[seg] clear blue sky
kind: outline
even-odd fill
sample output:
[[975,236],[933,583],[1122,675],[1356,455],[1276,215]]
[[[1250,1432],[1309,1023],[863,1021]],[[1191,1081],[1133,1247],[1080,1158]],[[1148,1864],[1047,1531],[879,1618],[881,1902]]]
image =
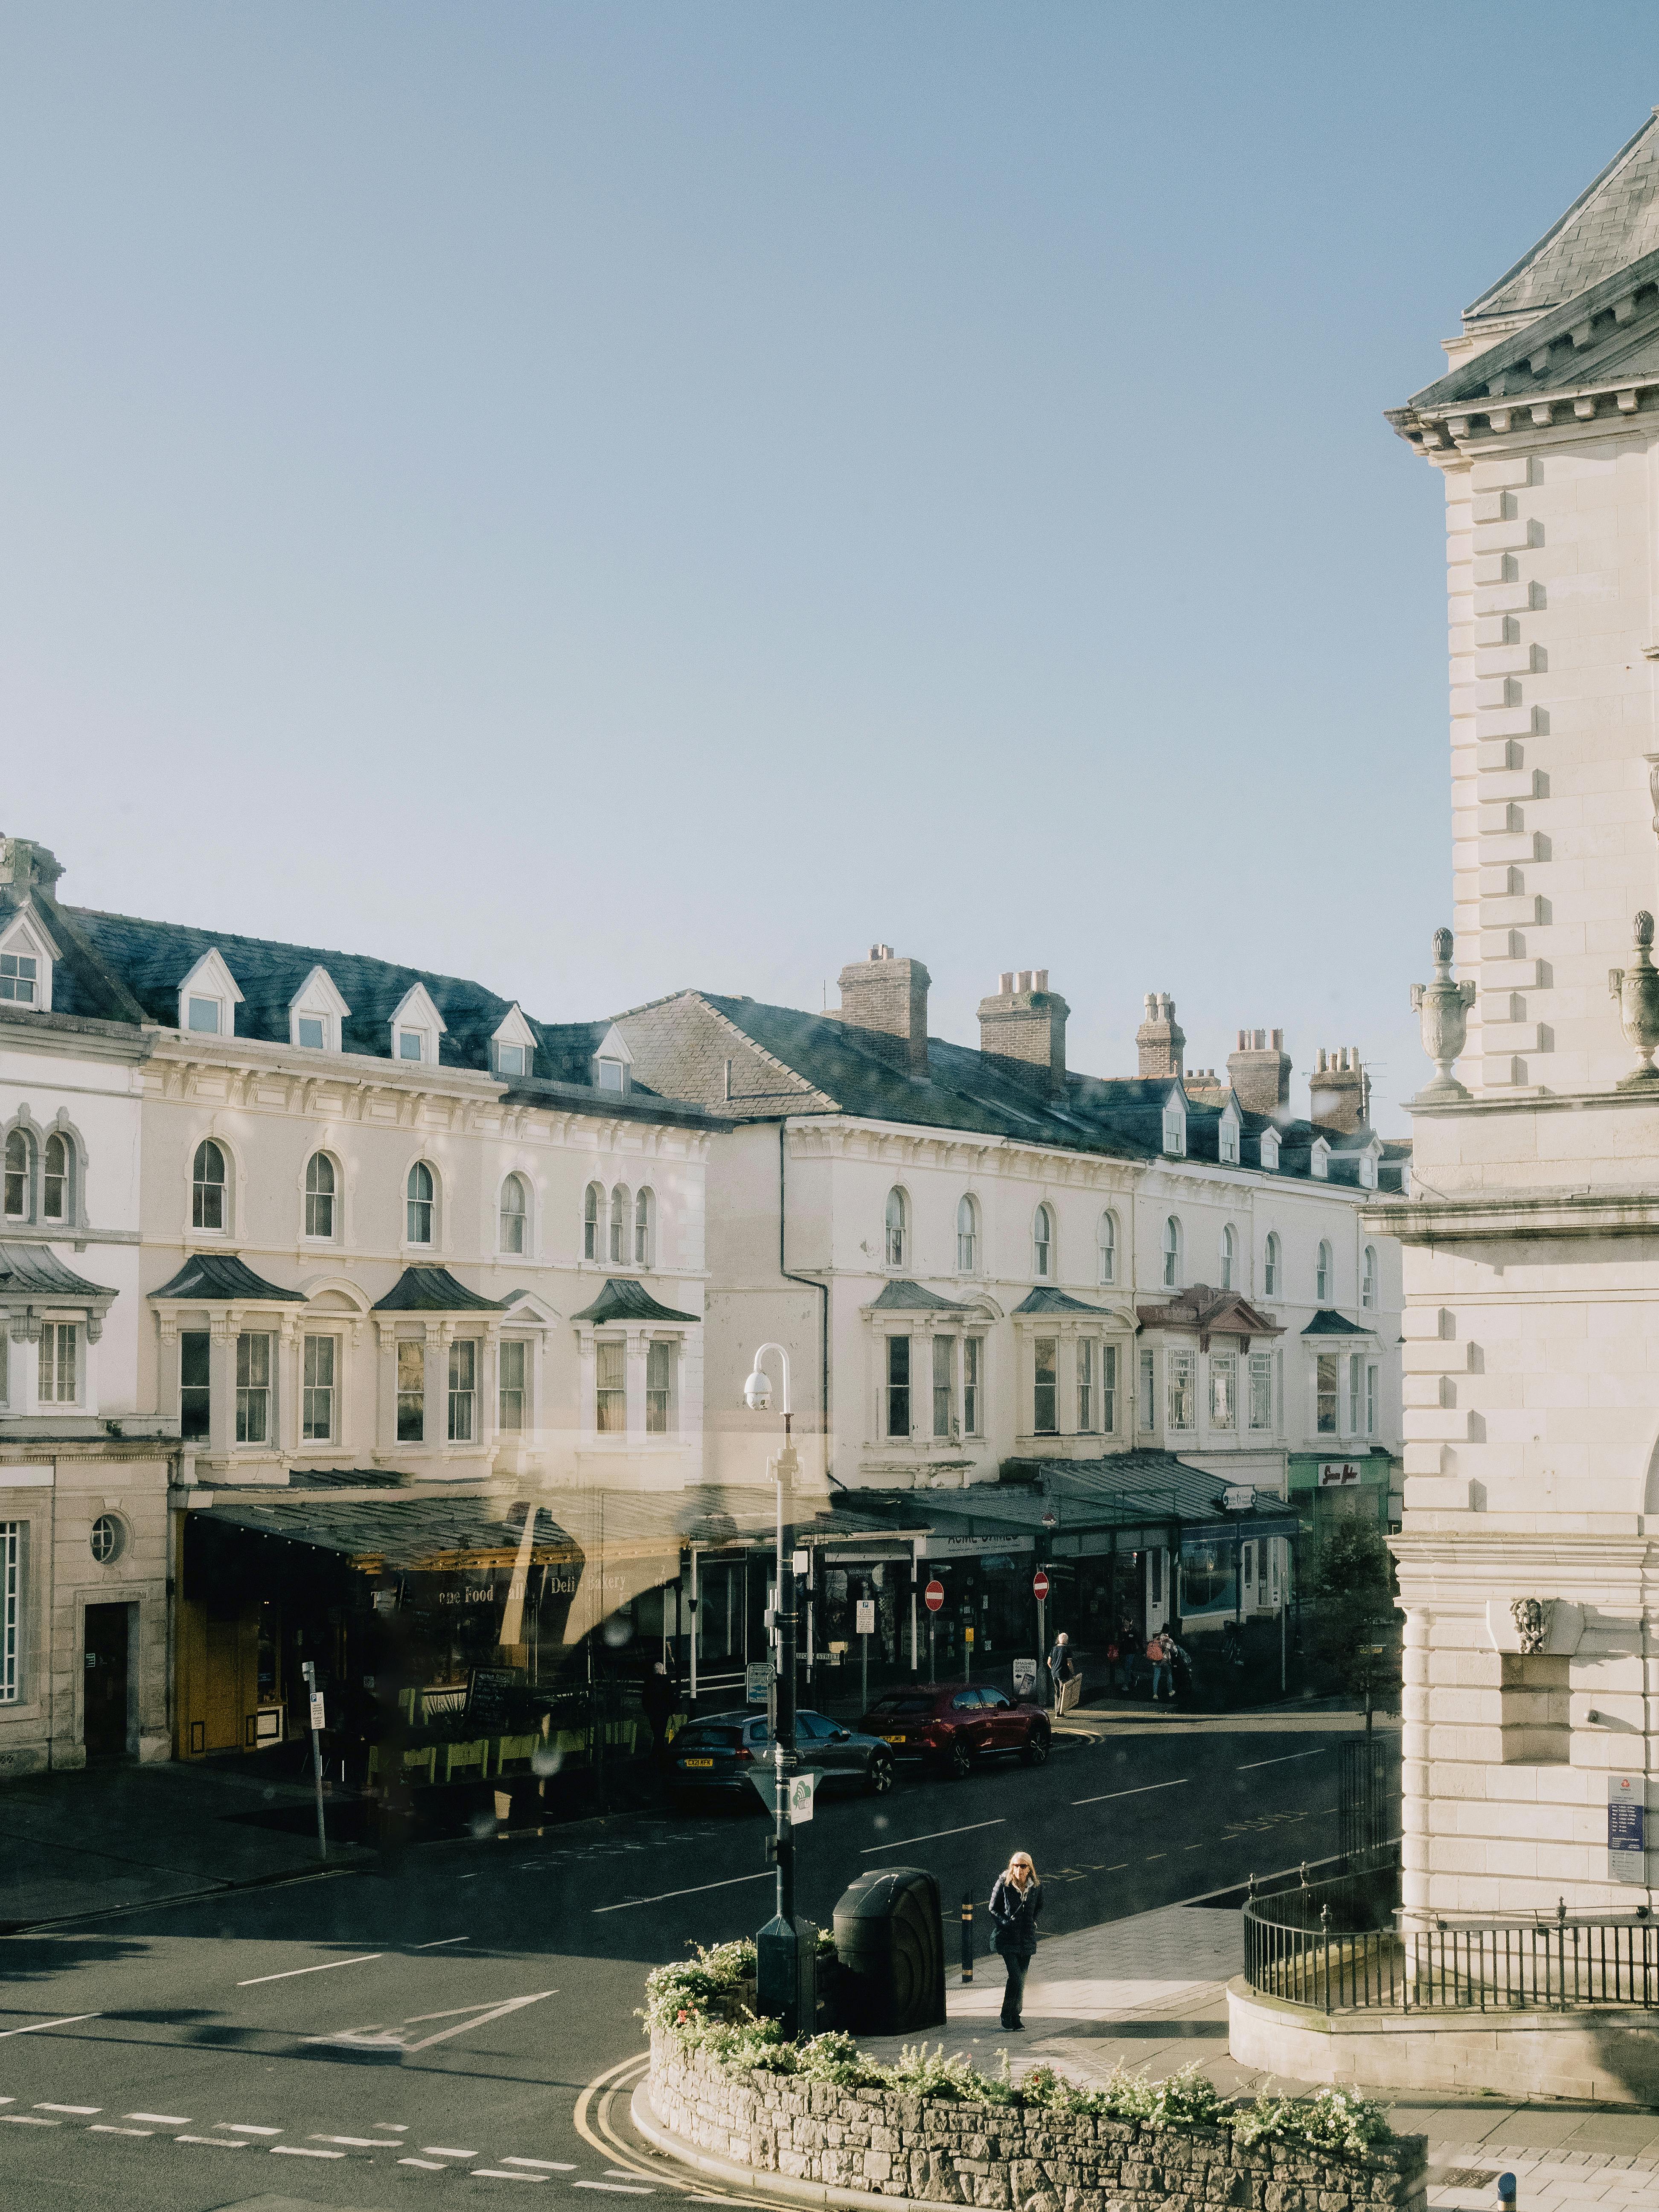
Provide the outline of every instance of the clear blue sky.
[[1407,998],[1449,902],[1440,486],[1380,416],[1436,374],[1461,309],[1559,213],[1659,99],[1653,8],[946,5],[142,5],[0,11],[0,827],[51,842],[82,902],[369,951],[479,976],[550,1019],[605,1012],[690,983],[808,1005],[878,936],[929,963],[936,1031],[971,1041],[976,1002],[1001,968],[1044,964],[1073,1005],[1073,1064],[1125,1071],[1145,991],[1174,993],[1194,1064],[1220,1064],[1237,1024],[1284,1024],[1301,1072],[1320,1043],[1357,1042],[1376,1063],[1383,1126],[1426,1075]]

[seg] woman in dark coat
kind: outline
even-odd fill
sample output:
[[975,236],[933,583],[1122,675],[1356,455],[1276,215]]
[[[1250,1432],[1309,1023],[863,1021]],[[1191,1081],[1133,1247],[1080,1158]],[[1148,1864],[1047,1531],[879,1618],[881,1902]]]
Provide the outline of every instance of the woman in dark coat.
[[1036,1920],[1042,1904],[1042,1891],[1030,1856],[1017,1851],[994,1886],[989,1902],[996,1950],[1004,1959],[1007,1979],[1001,2008],[1001,2026],[1006,2031],[1017,2032],[1023,2028],[1022,2013],[1026,1974],[1037,1942]]

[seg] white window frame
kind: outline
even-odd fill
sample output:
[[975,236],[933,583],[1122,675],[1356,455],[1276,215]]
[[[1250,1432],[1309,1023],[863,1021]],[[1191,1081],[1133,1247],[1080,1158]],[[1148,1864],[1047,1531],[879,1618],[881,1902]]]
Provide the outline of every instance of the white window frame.
[[[1193,1434],[1197,1429],[1196,1382],[1197,1352],[1186,1346],[1173,1346],[1165,1351],[1165,1427],[1169,1433]],[[1176,1417],[1183,1406],[1187,1417],[1184,1420]]]
[[[1273,1357],[1270,1352],[1251,1352],[1248,1356],[1248,1401],[1246,1411],[1248,1429],[1254,1433],[1271,1433],[1274,1428],[1273,1412]],[[1256,1415],[1259,1403],[1258,1385],[1261,1385],[1265,1395],[1265,1419],[1258,1421]]]
[[[535,1036],[515,1001],[489,1041],[490,1067],[498,1079],[509,1083],[533,1077],[535,1063]],[[518,1066],[509,1064],[507,1054],[518,1054]]]
[[1210,1378],[1209,1425],[1212,1431],[1224,1433],[1236,1433],[1239,1425],[1238,1388],[1238,1363],[1236,1352],[1210,1354]]
[[[318,1147],[307,1157],[302,1195],[302,1234],[307,1243],[334,1244],[339,1242],[343,1176],[339,1164],[325,1147]],[[331,1183],[328,1191],[313,1190],[313,1171],[319,1160],[327,1167]],[[325,1231],[313,1228],[313,1224],[325,1203],[330,1227]]]
[[963,1275],[972,1275],[978,1272],[980,1249],[980,1218],[977,1202],[971,1193],[963,1193],[959,1199],[957,1212],[957,1273]]
[[1162,1267],[1162,1285],[1168,1289],[1180,1289],[1182,1285],[1184,1235],[1179,1217],[1172,1214],[1166,1218],[1161,1237]]
[[1118,1237],[1117,1218],[1114,1209],[1105,1208],[1100,1213],[1097,1228],[1097,1281],[1103,1286],[1109,1286],[1116,1281],[1115,1263]]
[[[427,1441],[426,1394],[427,1345],[422,1338],[398,1337],[393,1346],[393,1442],[399,1446],[422,1444]],[[405,1407],[410,1408],[411,1433],[404,1434]]]
[[[404,1248],[426,1251],[435,1249],[438,1243],[440,1182],[437,1169],[430,1160],[423,1157],[411,1163],[404,1174],[403,1242]],[[415,1177],[424,1170],[431,1188],[424,1200],[414,1194]],[[415,1208],[423,1206],[425,1210],[427,1233],[423,1237],[416,1234]]]
[[[236,1445],[246,1449],[271,1450],[277,1443],[276,1415],[277,1361],[273,1331],[255,1328],[238,1330],[234,1346],[235,1402],[234,1434]],[[263,1433],[252,1434],[256,1410],[262,1413]],[[243,1347],[247,1346],[247,1378],[245,1382]],[[264,1381],[256,1379],[255,1368],[263,1363]],[[262,1359],[254,1347],[264,1346]]]
[[624,1183],[617,1183],[610,1192],[607,1226],[606,1261],[610,1267],[625,1267],[629,1265],[632,1231],[632,1200],[630,1188]]
[[[533,1344],[525,1338],[502,1337],[498,1346],[497,1407],[497,1431],[502,1437],[525,1435],[531,1427],[531,1399],[533,1364]],[[517,1399],[517,1419],[507,1419],[508,1399]],[[518,1382],[509,1382],[509,1370],[517,1368]]]
[[[0,933],[0,963],[11,963],[11,972],[0,975],[0,1001],[25,1012],[52,1012],[55,962],[61,957],[56,945],[31,905],[25,905]],[[27,998],[19,995],[18,986],[27,981],[33,982],[33,990]],[[33,962],[33,977],[24,977],[20,963],[28,961]]]
[[[85,1358],[81,1342],[82,1325],[76,1321],[52,1318],[41,1322],[38,1352],[39,1377],[38,1402],[42,1410],[81,1407],[86,1397]],[[61,1387],[65,1363],[70,1370],[70,1389],[66,1395]]]
[[641,1270],[651,1270],[655,1265],[657,1218],[655,1192],[647,1183],[640,1187],[634,1195],[632,1232],[632,1264]]
[[1330,1304],[1334,1268],[1334,1251],[1329,1241],[1321,1238],[1317,1248],[1316,1263],[1316,1304],[1322,1307]]
[[1031,1226],[1032,1249],[1031,1261],[1033,1280],[1053,1283],[1056,1279],[1055,1255],[1054,1249],[1056,1234],[1055,1219],[1053,1209],[1046,1201],[1041,1201],[1034,1210]]
[[962,1404],[963,1433],[965,1437],[979,1437],[984,1434],[984,1411],[986,1336],[979,1332],[965,1332],[962,1340]]
[[[40,1209],[41,1223],[58,1223],[69,1229],[82,1218],[78,1190],[78,1148],[71,1133],[60,1127],[44,1131],[40,1156]],[[54,1176],[49,1163],[53,1146],[62,1146],[64,1165],[60,1176]],[[62,1183],[58,1212],[53,1212],[49,1206],[49,1186],[55,1179]]]
[[1156,1352],[1149,1348],[1143,1348],[1139,1354],[1137,1384],[1138,1390],[1137,1424],[1142,1434],[1157,1434],[1158,1405]]
[[1361,1265],[1360,1302],[1362,1310],[1376,1310],[1377,1301],[1378,1259],[1376,1247],[1368,1243],[1363,1248]]
[[[506,1256],[527,1256],[530,1245],[531,1200],[527,1178],[518,1170],[510,1170],[502,1176],[497,1203],[497,1250]],[[521,1202],[516,1210],[508,1208],[508,1194],[516,1191]],[[509,1237],[509,1224],[516,1224],[518,1241],[514,1243]]]
[[907,1194],[900,1185],[890,1187],[884,1201],[883,1234],[884,1266],[891,1268],[902,1268],[907,1263],[908,1247],[909,1208]]
[[[303,1335],[301,1362],[301,1395],[300,1443],[302,1449],[337,1443],[342,1340],[331,1332],[308,1331]],[[314,1425],[319,1402],[326,1400],[327,1423],[319,1430]],[[326,1346],[326,1380],[320,1372],[325,1364],[320,1351]]]
[[[192,1236],[228,1237],[233,1232],[234,1171],[232,1152],[222,1139],[214,1134],[203,1134],[191,1148],[189,1172],[190,1182],[189,1217]],[[198,1163],[204,1148],[210,1146],[217,1152],[223,1176],[223,1181],[216,1185],[197,1176]],[[222,1194],[220,1206],[221,1219],[217,1225],[198,1218],[198,1193],[216,1189]]]
[[1162,1150],[1167,1156],[1184,1157],[1186,1151],[1186,1117],[1178,1104],[1166,1103],[1163,1111]]
[[[389,1055],[402,1065],[438,1065],[441,1060],[441,1040],[447,1027],[425,987],[417,982],[408,991],[393,1012],[389,1022]],[[417,1048],[413,1053],[404,1048],[405,1037]]]
[[0,1522],[0,1706],[22,1703],[22,1665],[26,1642],[23,1631],[24,1586],[24,1523],[20,1521]]
[[1224,1113],[1218,1126],[1218,1158],[1222,1164],[1238,1164],[1240,1158],[1240,1139],[1241,1125],[1234,1115],[1229,1111]]
[[1076,1430],[1080,1434],[1097,1433],[1097,1340],[1081,1335],[1075,1341]]
[[1264,1245],[1264,1296],[1275,1298],[1280,1295],[1283,1265],[1281,1243],[1276,1232],[1269,1231]]
[[[224,959],[216,947],[210,947],[179,984],[178,994],[178,1027],[184,1035],[232,1036],[235,1034],[235,1009],[245,999]],[[216,1009],[211,1027],[193,1018],[194,1007],[210,1005]]]
[[595,1360],[595,1430],[599,1436],[625,1436],[627,1432],[626,1340],[623,1337],[597,1336],[594,1340]]
[[1119,1384],[1120,1348],[1115,1342],[1102,1342],[1100,1357],[1100,1434],[1109,1436],[1117,1432],[1117,1402]]
[[[1057,1336],[1044,1335],[1033,1338],[1033,1391],[1031,1433],[1035,1436],[1061,1434],[1060,1417],[1062,1385],[1060,1372],[1060,1341]],[[1040,1402],[1045,1390],[1049,1394],[1051,1418],[1045,1425],[1040,1416]],[[1042,1381],[1041,1364],[1045,1350],[1049,1362],[1048,1382]]]
[[[679,1345],[678,1339],[658,1336],[647,1339],[646,1346],[645,1376],[645,1422],[647,1435],[672,1436],[677,1432],[678,1376]],[[665,1382],[653,1385],[652,1379],[653,1367],[665,1373]]]
[[607,1217],[607,1199],[603,1183],[595,1179],[588,1182],[584,1189],[583,1202],[581,1255],[584,1261],[598,1265],[603,1263]]
[[[3,1146],[0,1146],[0,1216],[5,1222],[28,1224],[35,1221],[40,1183],[40,1149],[33,1127],[19,1121],[5,1132]],[[12,1205],[13,1184],[21,1177],[20,1205],[15,1209]],[[14,1148],[21,1147],[22,1164],[20,1168],[12,1166]]]
[[453,1337],[447,1349],[446,1439],[451,1444],[476,1444],[479,1437],[478,1401],[483,1346],[481,1339],[468,1336]]
[[1271,1128],[1262,1131],[1259,1139],[1259,1155],[1261,1166],[1264,1170],[1277,1171],[1279,1162],[1280,1141],[1278,1133]]
[[[313,968],[289,1003],[290,1044],[296,1050],[336,1054],[343,1049],[343,1024],[351,1012],[325,968],[319,964]],[[308,1041],[301,1034],[303,1023],[319,1024],[320,1036],[315,1042]]]
[[1220,1243],[1220,1288],[1231,1292],[1237,1287],[1234,1280],[1237,1261],[1237,1239],[1232,1224],[1223,1224]]

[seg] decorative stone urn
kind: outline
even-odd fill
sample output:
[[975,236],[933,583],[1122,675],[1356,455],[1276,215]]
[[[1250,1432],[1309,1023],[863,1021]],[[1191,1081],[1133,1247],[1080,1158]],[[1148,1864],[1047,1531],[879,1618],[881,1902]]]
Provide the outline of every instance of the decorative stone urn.
[[1617,1086],[1621,1090],[1659,1086],[1659,1072],[1654,1066],[1655,1049],[1659,1049],[1659,970],[1656,970],[1651,956],[1655,927],[1653,916],[1644,911],[1636,915],[1634,925],[1634,963],[1630,968],[1608,971],[1609,993],[1618,1001],[1624,1035],[1638,1055],[1638,1066]]
[[1434,978],[1428,985],[1412,985],[1412,1006],[1419,1014],[1423,1047],[1436,1066],[1436,1079],[1419,1094],[1418,1103],[1467,1098],[1470,1094],[1453,1075],[1451,1067],[1464,1048],[1468,1010],[1476,994],[1474,981],[1454,981],[1450,972],[1454,936],[1449,928],[1440,927],[1433,934]]

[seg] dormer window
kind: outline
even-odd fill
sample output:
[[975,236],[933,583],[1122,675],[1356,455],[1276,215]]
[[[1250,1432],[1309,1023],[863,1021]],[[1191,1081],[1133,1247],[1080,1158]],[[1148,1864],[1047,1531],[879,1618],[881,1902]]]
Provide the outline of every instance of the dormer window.
[[1185,1117],[1178,1107],[1165,1106],[1163,1117],[1162,1148],[1165,1153],[1175,1156],[1183,1155],[1185,1152]]
[[292,1044],[299,1050],[335,1052],[342,1048],[343,1023],[350,1012],[326,970],[319,964],[312,969],[289,1004]]
[[328,1042],[327,1024],[325,1017],[301,1015],[296,1018],[296,1042],[301,1049],[326,1050]]
[[40,963],[33,955],[8,952],[0,954],[0,1000],[31,1006],[36,1006],[39,1000]]
[[1263,1132],[1259,1140],[1261,1165],[1266,1170],[1277,1170],[1279,1160],[1279,1139],[1276,1131],[1269,1129]]
[[1239,1163],[1240,1152],[1239,1147],[1240,1125],[1230,1114],[1224,1115],[1219,1125],[1218,1139],[1219,1158],[1222,1164],[1235,1164]]
[[235,1008],[244,997],[222,957],[216,948],[210,948],[181,981],[179,988],[179,1027],[182,1031],[197,1035],[229,1036],[235,1035]]
[[447,1026],[423,984],[415,983],[394,1011],[390,1023],[392,1058],[403,1063],[437,1065],[441,1058],[441,1039]]
[[627,1070],[620,1060],[601,1055],[598,1062],[599,1089],[622,1094],[626,1089]]
[[1310,1151],[1310,1171],[1314,1179],[1328,1180],[1328,1148],[1323,1139],[1316,1139]]
[[632,1054],[619,1029],[613,1024],[599,1043],[592,1060],[593,1079],[598,1088],[609,1092],[625,1094],[631,1089]]
[[493,1071],[500,1078],[514,1081],[532,1076],[534,1070],[535,1035],[515,1002],[489,1041]]
[[1368,1152],[1360,1154],[1358,1160],[1358,1178],[1361,1187],[1373,1190],[1376,1186],[1376,1160]]

